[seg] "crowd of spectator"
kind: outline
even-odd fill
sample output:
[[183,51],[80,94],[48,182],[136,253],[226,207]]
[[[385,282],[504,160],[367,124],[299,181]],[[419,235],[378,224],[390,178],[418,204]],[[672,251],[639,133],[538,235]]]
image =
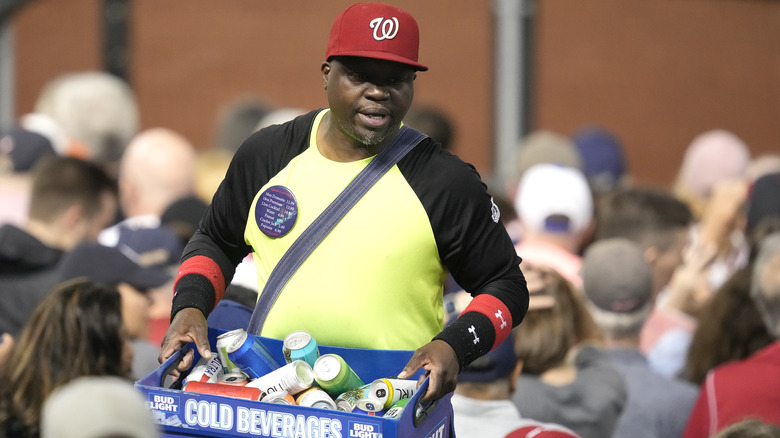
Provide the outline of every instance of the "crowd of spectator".
[[[536,130],[518,142],[516,172],[500,187],[491,188],[505,225],[516,246],[531,297],[526,319],[501,346],[462,370],[453,401],[457,436],[553,436],[593,438],[778,436],[774,425],[780,424],[780,274],[780,157],[752,157],[749,146],[733,133],[716,129],[694,137],[680,165],[678,178],[665,187],[643,185],[633,179],[620,138],[602,127],[590,126],[569,135]],[[106,403],[136,403],[132,397],[112,397],[155,369],[160,342],[168,326],[174,278],[185,243],[193,233],[239,143],[254,131],[302,114],[298,108],[273,108],[262,100],[240,98],[220,111],[213,140],[200,148],[180,134],[162,126],[139,132],[137,106],[129,86],[101,72],[59,77],[44,89],[33,113],[20,117],[18,125],[4,133],[0,161],[0,333],[0,436],[65,436],[55,425],[78,414],[68,415],[69,401],[88,391],[105,395]],[[256,296],[255,272],[249,254],[208,323],[230,329],[247,321]],[[445,112],[433,107],[411,111],[407,121],[449,148],[456,129]],[[445,284],[445,320],[456,316],[471,299],[451,280]],[[107,432],[132,436],[155,436],[142,420],[134,430],[118,419]]]

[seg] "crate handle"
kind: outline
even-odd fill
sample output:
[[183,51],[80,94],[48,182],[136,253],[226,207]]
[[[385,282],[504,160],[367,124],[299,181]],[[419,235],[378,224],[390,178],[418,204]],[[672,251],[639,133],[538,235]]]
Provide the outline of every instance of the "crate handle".
[[423,397],[418,398],[414,407],[414,411],[413,422],[415,428],[419,428],[419,427],[430,415],[434,411],[438,404],[439,400],[435,400],[431,402],[422,402],[419,400]]

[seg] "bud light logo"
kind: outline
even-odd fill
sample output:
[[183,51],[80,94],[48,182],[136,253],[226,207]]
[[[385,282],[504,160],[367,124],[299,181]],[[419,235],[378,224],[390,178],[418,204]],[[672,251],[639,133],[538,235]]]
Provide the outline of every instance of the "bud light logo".
[[350,422],[349,432],[348,437],[353,438],[382,438],[381,426],[377,424]]
[[179,397],[166,394],[160,394],[148,393],[147,405],[150,409],[160,411],[178,413],[179,411]]

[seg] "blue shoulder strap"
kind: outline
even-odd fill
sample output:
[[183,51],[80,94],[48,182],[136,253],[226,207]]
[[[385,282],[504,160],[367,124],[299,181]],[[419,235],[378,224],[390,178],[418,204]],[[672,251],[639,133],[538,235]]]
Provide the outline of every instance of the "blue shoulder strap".
[[404,125],[388,147],[379,152],[376,156],[308,227],[294,242],[274,268],[258,299],[247,329],[249,333],[259,335],[270,310],[283,288],[292,276],[313,251],[344,216],[382,176],[427,136],[414,129]]

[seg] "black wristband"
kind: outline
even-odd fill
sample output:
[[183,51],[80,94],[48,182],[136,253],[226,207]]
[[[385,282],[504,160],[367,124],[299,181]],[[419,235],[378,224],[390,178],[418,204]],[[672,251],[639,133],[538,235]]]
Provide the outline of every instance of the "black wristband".
[[490,351],[495,341],[495,330],[491,321],[485,315],[478,312],[467,312],[458,317],[455,321],[450,324],[439,334],[433,340],[442,340],[448,343],[452,347],[456,354],[460,364],[461,370],[474,360]]
[[175,294],[172,301],[171,321],[179,310],[186,308],[198,308],[206,318],[215,305],[215,297],[216,295],[211,282],[208,278],[200,274],[188,274],[178,280],[175,287]]

